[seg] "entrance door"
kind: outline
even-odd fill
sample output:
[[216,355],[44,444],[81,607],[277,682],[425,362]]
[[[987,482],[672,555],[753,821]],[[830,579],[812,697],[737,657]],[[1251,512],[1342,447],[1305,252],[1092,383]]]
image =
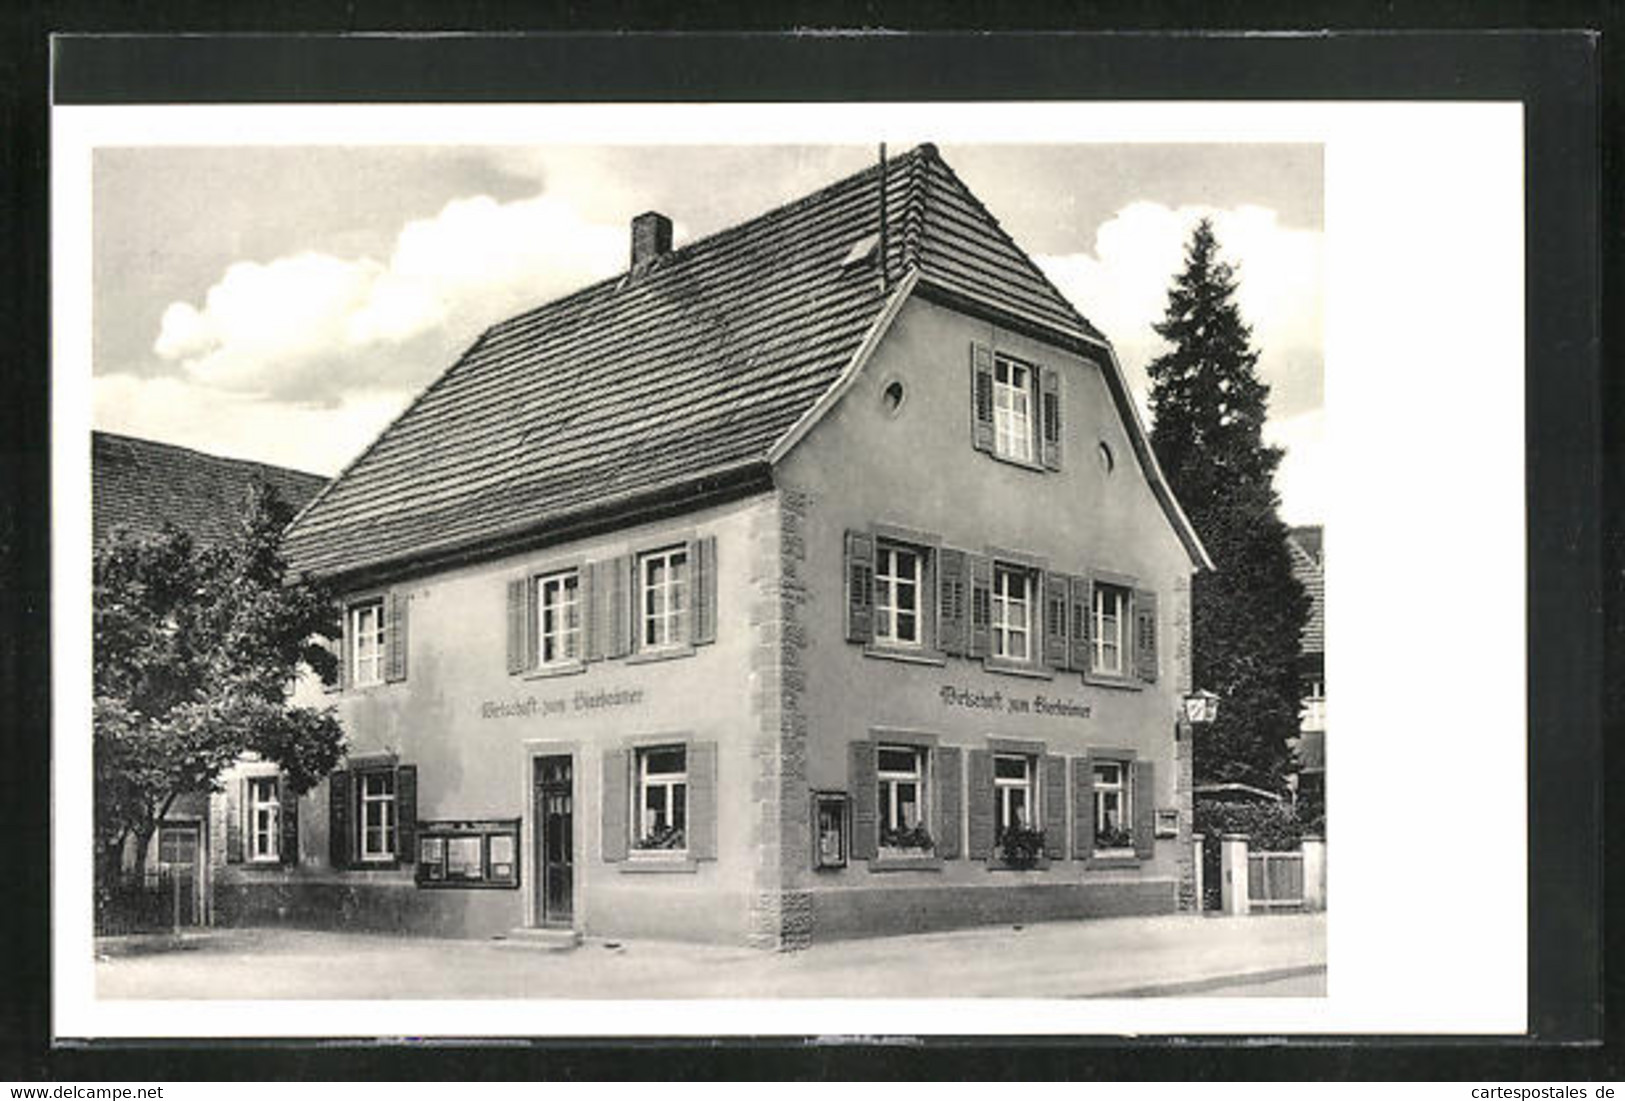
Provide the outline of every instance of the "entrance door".
[[571,926],[573,918],[573,790],[571,757],[567,755],[539,757],[535,760],[534,801],[537,828],[536,851],[539,855],[537,914],[541,924],[553,926]]
[[195,925],[199,920],[197,871],[198,867],[199,833],[196,824],[162,825],[159,832],[157,869],[158,897],[155,901],[171,925]]

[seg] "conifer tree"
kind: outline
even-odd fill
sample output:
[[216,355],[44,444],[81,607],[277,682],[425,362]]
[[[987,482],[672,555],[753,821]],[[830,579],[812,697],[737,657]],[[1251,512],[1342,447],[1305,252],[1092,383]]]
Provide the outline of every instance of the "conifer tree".
[[1255,374],[1259,355],[1234,300],[1238,272],[1221,258],[1211,223],[1205,218],[1195,228],[1186,249],[1185,266],[1171,285],[1164,319],[1154,330],[1173,347],[1149,364],[1153,448],[1175,494],[1211,556],[1216,570],[1199,572],[1192,584],[1193,686],[1221,696],[1218,721],[1196,733],[1193,764],[1197,782],[1241,782],[1280,791],[1289,759],[1288,739],[1297,734],[1300,702],[1297,668],[1301,632],[1310,606],[1293,572],[1273,479],[1283,452],[1262,440],[1270,388]]

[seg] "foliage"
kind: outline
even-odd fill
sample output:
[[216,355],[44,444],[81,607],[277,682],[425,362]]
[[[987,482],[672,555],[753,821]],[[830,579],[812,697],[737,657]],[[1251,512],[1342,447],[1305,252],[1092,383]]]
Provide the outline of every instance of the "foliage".
[[1045,835],[1043,830],[1016,825],[1006,829],[999,840],[1000,854],[1004,863],[1015,868],[1027,869],[1035,866],[1044,851]]
[[1287,741],[1297,733],[1300,691],[1297,673],[1300,636],[1310,601],[1293,574],[1273,478],[1283,452],[1262,442],[1270,388],[1256,376],[1258,353],[1234,300],[1238,273],[1220,257],[1210,222],[1198,223],[1187,246],[1185,267],[1171,285],[1164,320],[1154,328],[1173,347],[1150,364],[1153,448],[1176,496],[1212,558],[1216,570],[1199,573],[1192,581],[1193,685],[1218,693],[1222,701],[1217,721],[1196,733],[1194,763],[1197,782],[1242,782],[1281,792],[1289,758]]
[[1207,844],[1216,847],[1217,840],[1225,833],[1248,835],[1250,849],[1266,851],[1289,851],[1297,848],[1306,834],[1324,836],[1301,816],[1299,805],[1286,802],[1265,801],[1242,803],[1222,802],[1198,798],[1194,810],[1194,832],[1203,834]]
[[882,847],[896,849],[930,851],[934,846],[934,840],[923,825],[917,825],[911,828],[890,829],[883,826],[880,832],[880,843]]
[[138,839],[137,861],[144,861],[146,842],[178,796],[217,791],[221,771],[247,753],[276,763],[293,791],[302,794],[334,768],[342,753],[343,735],[333,710],[289,706],[288,691],[304,665],[330,680],[337,664],[325,640],[336,639],[339,626],[330,594],[319,583],[287,580],[279,537],[292,513],[269,486],[256,486],[235,537],[217,546],[199,547],[184,533],[168,525],[158,537],[141,539],[119,532],[96,552],[94,563],[94,761],[97,838],[104,884],[128,836]]
[[685,831],[682,826],[672,826],[656,827],[650,830],[648,834],[635,842],[635,848],[642,850],[666,850],[681,849],[685,847]]
[[1094,842],[1094,849],[1101,850],[1127,849],[1133,847],[1134,843],[1132,833],[1127,827],[1121,827],[1107,826],[1096,831]]

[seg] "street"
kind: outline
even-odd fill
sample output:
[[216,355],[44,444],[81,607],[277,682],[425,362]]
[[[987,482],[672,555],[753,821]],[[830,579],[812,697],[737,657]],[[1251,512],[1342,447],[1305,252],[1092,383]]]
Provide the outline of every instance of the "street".
[[111,938],[98,943],[97,990],[102,999],[588,998],[979,997],[1065,998],[1112,996],[1323,996],[1325,991],[1325,914],[1293,914],[1240,918],[1181,915],[1008,926],[820,944],[796,953],[770,953],[739,947],[589,938],[573,951],[548,952],[506,941],[461,941],[271,928],[203,930],[168,948],[166,939]]

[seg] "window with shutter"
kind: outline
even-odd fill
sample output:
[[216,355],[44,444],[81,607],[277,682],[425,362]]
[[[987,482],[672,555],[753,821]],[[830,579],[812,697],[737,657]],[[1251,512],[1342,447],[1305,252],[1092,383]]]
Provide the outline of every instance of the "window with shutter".
[[251,776],[242,781],[245,798],[244,816],[246,824],[247,858],[251,863],[280,863],[281,820],[281,801],[278,791],[278,781],[276,776]]
[[874,860],[878,854],[878,822],[877,757],[875,743],[865,739],[849,743],[848,766],[848,783],[851,802],[851,828],[850,849],[851,857],[856,860]]
[[1132,763],[1131,778],[1133,848],[1137,858],[1141,860],[1153,859],[1155,852],[1155,818],[1154,765],[1150,760],[1138,759]]
[[1069,578],[1062,574],[1051,573],[1044,576],[1044,653],[1046,665],[1059,670],[1068,668],[1070,661],[1069,634]]
[[688,856],[697,862],[717,859],[717,745],[713,742],[693,742],[688,745],[688,771],[690,792]]
[[1093,816],[1094,834],[1093,851],[1098,855],[1113,855],[1130,851],[1134,849],[1133,818],[1134,793],[1131,782],[1129,762],[1117,760],[1094,759],[1092,763],[1093,775]]
[[382,598],[376,598],[350,605],[346,623],[350,654],[349,687],[368,687],[384,683],[386,651],[386,628],[385,603]]
[[946,859],[958,859],[961,855],[962,809],[961,779],[962,759],[961,750],[956,747],[941,747],[935,752],[934,780],[936,821],[935,839],[937,856]]
[[1087,673],[1090,668],[1092,653],[1090,626],[1092,617],[1091,610],[1090,583],[1088,577],[1071,577],[1069,581],[1070,625],[1070,668],[1075,671]]
[[1073,859],[1083,860],[1092,857],[1095,844],[1095,814],[1094,810],[1093,763],[1090,756],[1074,757],[1071,762],[1073,783]]
[[1023,463],[1034,462],[1034,433],[1035,371],[1031,366],[1005,356],[995,356],[993,379],[994,452],[997,456]]
[[705,645],[715,642],[717,626],[717,542],[715,536],[704,536],[690,543],[690,553],[694,566],[694,590],[693,611],[689,641],[695,645]]
[[602,858],[607,862],[619,862],[627,859],[629,842],[630,776],[630,753],[624,749],[611,749],[604,752],[602,760],[602,788],[600,842]]
[[990,750],[974,749],[967,753],[967,782],[968,857],[974,860],[987,860],[993,855],[996,837],[993,754]]
[[385,681],[392,683],[404,681],[407,677],[409,641],[408,631],[409,621],[410,593],[391,592],[387,598],[387,620],[385,644]]
[[536,639],[535,666],[541,669],[554,669],[577,666],[584,658],[584,607],[581,571],[572,568],[543,575],[535,579],[531,598],[535,606],[533,633]]
[[506,616],[507,630],[507,671],[511,674],[523,673],[527,668],[526,638],[527,600],[527,581],[523,579],[509,581],[507,588]]
[[990,653],[992,617],[992,562],[980,555],[971,555],[967,558],[971,592],[970,623],[967,650],[967,655],[974,658],[986,657]]
[[636,613],[637,630],[635,645],[639,652],[656,652],[686,645],[689,639],[692,610],[692,564],[687,543],[645,552],[637,556]]
[[1126,646],[1129,630],[1129,590],[1121,586],[1096,580],[1092,588],[1093,603],[1090,630],[1092,642],[1091,673],[1105,677],[1121,677],[1129,672]]
[[1040,800],[1045,838],[1045,855],[1052,860],[1064,859],[1066,850],[1067,809],[1066,804],[1066,762],[1064,757],[1057,755],[1043,755],[1041,762],[1042,795]]

